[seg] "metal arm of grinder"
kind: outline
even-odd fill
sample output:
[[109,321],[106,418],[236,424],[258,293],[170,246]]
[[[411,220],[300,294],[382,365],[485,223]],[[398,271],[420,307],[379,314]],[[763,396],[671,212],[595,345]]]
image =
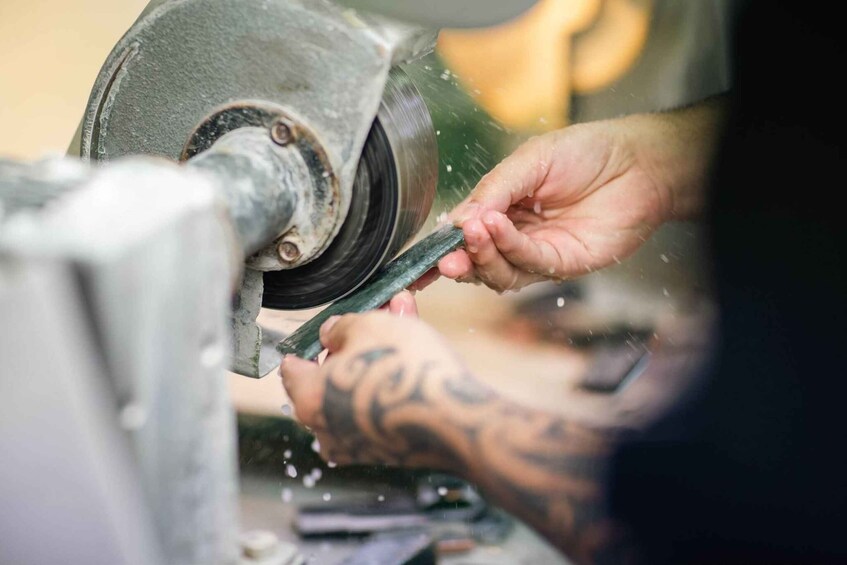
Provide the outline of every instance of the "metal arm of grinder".
[[[125,157],[103,166],[90,166],[71,159],[53,159],[29,165],[0,161],[0,356],[7,371],[0,380],[2,407],[6,420],[34,423],[0,437],[0,443],[11,451],[35,437],[41,438],[29,455],[4,468],[3,494],[13,508],[24,508],[41,523],[63,523],[71,515],[87,528],[71,542],[48,544],[27,550],[36,562],[55,562],[65,552],[84,562],[135,563],[238,563],[237,478],[233,413],[228,396],[225,371],[231,334],[230,312],[234,281],[240,277],[245,260],[327,202],[314,197],[329,182],[306,167],[295,130],[289,143],[280,143],[281,129],[249,126],[230,131],[181,167],[160,158]],[[15,485],[40,484],[56,496],[34,496]],[[58,464],[67,480],[52,477]],[[49,501],[61,498],[63,512]]]

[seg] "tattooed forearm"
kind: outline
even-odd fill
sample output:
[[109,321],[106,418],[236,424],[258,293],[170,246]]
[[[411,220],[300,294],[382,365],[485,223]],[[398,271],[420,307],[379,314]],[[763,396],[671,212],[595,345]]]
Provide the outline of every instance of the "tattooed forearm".
[[453,360],[432,360],[411,366],[394,349],[373,349],[331,369],[325,390],[324,407],[327,430],[345,453],[355,453],[358,461],[379,461],[408,466],[438,468],[454,472],[478,484],[495,501],[532,525],[578,562],[627,562],[627,547],[605,513],[605,468],[615,439],[613,432],[589,429],[556,416],[510,402],[466,372]]

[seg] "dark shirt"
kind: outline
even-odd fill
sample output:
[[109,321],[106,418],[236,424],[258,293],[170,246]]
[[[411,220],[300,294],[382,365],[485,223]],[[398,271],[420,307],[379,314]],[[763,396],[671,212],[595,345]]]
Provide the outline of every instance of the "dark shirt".
[[[844,99],[844,22],[828,4],[759,0],[744,4],[735,33],[732,107],[713,177],[709,215],[715,283],[721,314],[719,342],[704,394],[658,424],[645,440],[624,447],[616,459],[612,510],[630,526],[643,551],[645,563],[726,563],[847,562],[847,387],[847,279],[845,265],[847,226]],[[669,440],[668,428],[684,433]]]

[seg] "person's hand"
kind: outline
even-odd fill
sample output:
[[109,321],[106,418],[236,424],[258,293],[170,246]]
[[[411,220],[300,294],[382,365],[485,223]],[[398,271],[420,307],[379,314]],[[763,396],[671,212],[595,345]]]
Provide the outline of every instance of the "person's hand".
[[438,333],[413,315],[398,316],[401,310],[408,314],[415,314],[414,300],[407,291],[392,300],[390,309],[393,313],[381,311],[331,318],[321,327],[321,341],[330,353],[322,365],[290,356],[284,359],[280,368],[283,383],[295,408],[297,419],[316,434],[322,457],[340,464],[365,463],[431,467],[450,470],[460,459],[450,438],[439,432],[445,420],[445,411],[464,412],[466,418],[473,418],[472,411],[459,405],[469,397],[482,398],[491,393],[470,375]]
[[[384,311],[349,315],[328,320],[321,329],[321,340],[330,353],[322,365],[287,356],[279,367],[283,383],[295,407],[297,419],[317,435],[322,458],[341,464],[383,464],[444,470],[474,483],[495,503],[531,525],[578,562],[592,562],[595,555],[620,543],[620,529],[606,513],[608,464],[620,437],[645,424],[641,398],[656,399],[658,390],[680,392],[668,384],[665,361],[649,367],[617,395],[602,394],[594,405],[599,409],[616,411],[609,419],[550,412],[510,400],[471,374],[437,333],[414,316],[414,299],[404,292],[391,302],[389,310],[413,315],[398,316]],[[562,403],[585,402],[587,393],[576,387],[563,389]]]
[[546,278],[563,279],[582,275],[620,261],[634,252],[661,223],[673,217],[694,216],[699,210],[717,122],[719,103],[705,103],[699,107],[664,114],[631,116],[626,118],[576,125],[529,140],[482,179],[471,195],[450,214],[452,221],[463,228],[467,246],[443,258],[438,265],[441,275],[462,281],[479,281],[496,290],[512,290]]
[[610,121],[574,126],[529,140],[482,179],[470,196],[452,212],[451,218],[465,230],[466,248],[448,255],[439,264],[440,273],[448,277],[461,280],[476,279],[497,290],[515,289],[546,278],[570,278],[604,267],[631,254],[661,223],[670,204],[658,185],[641,165],[633,148]]

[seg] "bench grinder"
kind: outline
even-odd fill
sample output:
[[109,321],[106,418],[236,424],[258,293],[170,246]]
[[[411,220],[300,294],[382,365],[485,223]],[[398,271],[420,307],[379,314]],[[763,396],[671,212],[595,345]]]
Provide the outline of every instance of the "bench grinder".
[[[389,259],[420,229],[430,210],[437,182],[437,147],[429,113],[417,89],[397,64],[431,50],[435,33],[318,2],[235,2],[224,0],[191,0],[182,2],[154,1],[111,53],[96,81],[81,129],[80,155],[98,163],[136,154],[161,155],[226,178],[225,190],[242,239],[251,238],[245,275],[235,314],[236,344],[234,370],[259,378],[278,362],[278,356],[260,357],[270,352],[268,336],[261,350],[261,331],[254,322],[259,306],[277,309],[304,309],[321,305],[352,292]],[[250,185],[239,192],[239,176],[257,176],[268,169],[269,190],[257,201]]]

